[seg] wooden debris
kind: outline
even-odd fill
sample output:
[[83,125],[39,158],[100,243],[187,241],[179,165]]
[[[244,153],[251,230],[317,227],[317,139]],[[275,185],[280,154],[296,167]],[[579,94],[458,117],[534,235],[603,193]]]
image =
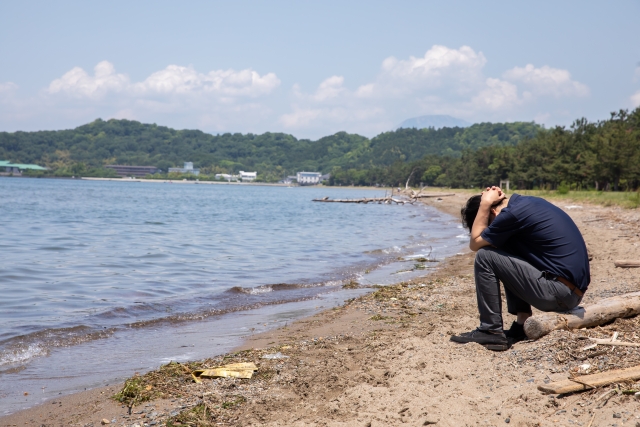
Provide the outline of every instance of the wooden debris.
[[328,197],[324,197],[320,199],[314,199],[311,201],[318,202],[349,203],[361,203],[366,204],[370,203],[399,204],[414,204],[418,198],[434,198],[450,196],[454,196],[456,195],[453,193],[422,194],[413,192],[408,199],[399,199],[392,196],[352,199],[331,199]]
[[639,347],[640,347],[640,343],[617,341],[613,342],[605,339],[599,339],[591,338],[589,339],[593,341],[598,345],[620,346]]
[[528,318],[525,322],[524,326],[524,330],[528,338],[533,339],[537,339],[549,333],[554,330],[563,329],[568,330],[601,325],[617,318],[622,318],[634,316],[640,314],[640,292],[635,292],[601,300],[600,302],[587,306],[580,306],[567,312],[557,313],[545,313]]
[[636,366],[630,368],[614,370],[590,375],[581,376],[577,378],[564,380],[538,386],[538,390],[547,393],[560,394],[587,390],[614,383],[628,381],[634,381],[640,379],[640,366]]
[[352,203],[361,203],[365,204],[372,203],[376,203],[393,204],[391,203],[400,204],[413,204],[415,201],[415,199],[407,200],[403,200],[395,198],[389,196],[389,197],[368,198],[352,199],[331,199],[327,197],[320,199],[313,199],[312,202]]
[[455,196],[455,193],[439,193],[435,194],[417,194],[410,197],[414,198],[435,198],[440,197]]
[[614,332],[614,333],[611,339],[601,339],[589,337],[576,337],[579,339],[587,339],[594,342],[592,344],[588,345],[581,350],[584,351],[597,347],[598,345],[621,346],[640,347],[640,343],[629,342],[617,341],[618,332]]
[[640,268],[640,261],[626,260],[618,260],[613,262],[616,267],[625,268]]

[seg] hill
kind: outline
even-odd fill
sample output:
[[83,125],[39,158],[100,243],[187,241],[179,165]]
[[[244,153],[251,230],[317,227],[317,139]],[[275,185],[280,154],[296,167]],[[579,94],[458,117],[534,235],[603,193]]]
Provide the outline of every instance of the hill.
[[176,130],[167,127],[127,120],[98,120],[71,130],[51,131],[0,133],[0,159],[16,162],[41,164],[56,170],[80,164],[92,168],[99,168],[107,164],[152,165],[165,170],[169,167],[182,165],[183,161],[191,161],[206,174],[244,170],[257,170],[262,180],[273,181],[300,170],[329,172],[338,167],[346,169],[390,165],[398,161],[413,161],[428,155],[461,157],[463,150],[472,150],[491,145],[513,145],[536,134],[541,129],[533,123],[477,124],[466,128],[418,129],[401,129],[381,134],[372,139],[355,134],[341,132],[313,141],[282,133],[211,135],[198,130]]

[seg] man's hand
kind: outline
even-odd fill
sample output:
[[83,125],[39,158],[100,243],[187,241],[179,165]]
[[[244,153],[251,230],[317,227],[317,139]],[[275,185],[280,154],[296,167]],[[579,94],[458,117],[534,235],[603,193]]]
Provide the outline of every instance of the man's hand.
[[493,186],[491,187],[487,187],[485,191],[482,192],[481,204],[488,204],[489,206],[493,206],[497,204],[501,201],[507,197],[502,191],[500,187]]
[[481,200],[478,212],[473,224],[470,235],[470,244],[469,246],[472,251],[476,251],[481,248],[490,244],[481,237],[482,232],[489,226],[492,207],[500,203],[506,196],[499,187],[493,186],[491,187],[487,187],[485,191],[482,192]]

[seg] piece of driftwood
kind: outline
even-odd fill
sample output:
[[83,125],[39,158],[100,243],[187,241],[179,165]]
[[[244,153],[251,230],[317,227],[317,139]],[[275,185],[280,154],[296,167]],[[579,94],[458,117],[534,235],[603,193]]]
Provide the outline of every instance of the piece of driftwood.
[[455,196],[455,193],[437,194],[422,194],[419,193],[410,195],[408,200],[395,198],[392,196],[370,198],[348,199],[330,199],[328,196],[320,199],[314,199],[311,201],[318,202],[347,203],[359,203],[366,204],[370,203],[399,204],[413,204],[418,198],[430,198],[450,196]]
[[376,203],[393,204],[391,203],[400,204],[411,204],[415,202],[415,200],[404,200],[391,197],[366,198],[354,199],[332,199],[325,197],[321,199],[313,199],[312,201],[316,202],[347,203],[361,203],[365,204],[370,203]]
[[560,394],[587,390],[614,383],[626,381],[635,381],[640,379],[640,366],[628,368],[609,371],[596,374],[580,376],[574,379],[568,379],[538,386],[538,390],[547,393]]
[[441,193],[439,194],[418,194],[414,196],[410,196],[413,198],[434,198],[438,197],[455,196],[455,193]]
[[640,268],[640,259],[639,261],[627,260],[618,260],[613,262],[616,267],[627,268]]
[[640,343],[627,342],[621,341],[612,341],[605,339],[600,339],[590,338],[588,339],[592,341],[597,345],[619,346],[638,347],[640,347]]
[[603,324],[615,319],[629,317],[640,314],[640,292],[635,292],[601,300],[597,303],[586,306],[580,306],[566,312],[558,313],[544,313],[530,317],[524,322],[524,331],[528,338],[533,339],[537,339],[549,333],[554,330],[563,329],[569,330],[595,326]]

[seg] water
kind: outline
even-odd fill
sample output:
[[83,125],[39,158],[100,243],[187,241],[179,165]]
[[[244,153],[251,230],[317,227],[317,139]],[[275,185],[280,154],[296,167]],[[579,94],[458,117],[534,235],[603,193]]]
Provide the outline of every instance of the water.
[[2,224],[0,282],[0,415],[57,395],[99,385],[175,360],[188,360],[226,352],[248,334],[272,328],[364,292],[341,289],[346,281],[355,280],[363,285],[387,284],[424,274],[425,270],[413,270],[415,256],[441,259],[460,250],[465,241],[456,219],[425,206],[363,205],[310,202],[314,197],[348,198],[382,196],[384,191],[325,188],[294,188],[241,185],[189,185],[154,183],[0,178]]

